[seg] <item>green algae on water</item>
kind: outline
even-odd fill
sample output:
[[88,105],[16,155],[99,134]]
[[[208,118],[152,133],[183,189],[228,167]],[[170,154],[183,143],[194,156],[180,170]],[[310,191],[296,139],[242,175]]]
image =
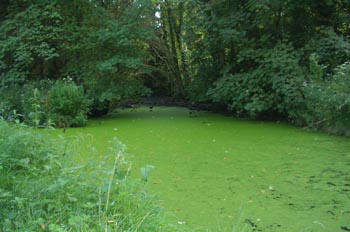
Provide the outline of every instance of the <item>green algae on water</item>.
[[[162,206],[168,211],[168,222],[180,229],[191,228],[198,231],[343,231],[350,228],[350,139],[309,132],[299,128],[281,124],[234,119],[230,117],[204,112],[190,113],[189,109],[172,107],[154,107],[151,112],[146,106],[133,110],[119,110],[107,117],[90,120],[87,128],[67,129],[66,136],[82,134],[89,135],[89,142],[102,154],[107,151],[108,141],[115,137],[127,145],[127,152],[132,155],[133,169],[131,174],[132,178],[141,178],[140,168],[150,164],[153,168],[148,179],[149,192],[159,195]],[[90,153],[82,151],[76,159],[82,162],[91,158],[83,156]],[[54,133],[63,133],[59,129]]]

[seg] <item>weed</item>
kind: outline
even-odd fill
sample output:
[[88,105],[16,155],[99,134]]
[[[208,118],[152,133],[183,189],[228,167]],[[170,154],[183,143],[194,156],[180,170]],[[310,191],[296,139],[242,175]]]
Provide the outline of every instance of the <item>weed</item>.
[[71,231],[163,231],[168,226],[164,223],[162,210],[158,207],[156,198],[148,194],[145,188],[145,181],[132,181],[127,178],[131,165],[126,159],[125,146],[116,140],[112,141],[115,145],[111,153],[104,157],[109,160],[114,159],[114,164],[110,167],[104,162],[90,167],[77,164],[68,165],[65,159],[74,154],[66,148],[62,141],[55,145],[37,132],[21,125],[11,126],[0,120],[0,230],[5,232],[10,231],[51,231],[56,232]]

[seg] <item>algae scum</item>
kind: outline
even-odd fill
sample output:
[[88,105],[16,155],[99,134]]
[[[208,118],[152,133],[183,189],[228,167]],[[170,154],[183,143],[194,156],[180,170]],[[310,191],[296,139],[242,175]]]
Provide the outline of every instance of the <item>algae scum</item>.
[[[162,205],[168,213],[168,221],[181,231],[189,228],[199,231],[350,231],[350,139],[309,132],[302,129],[280,124],[239,120],[224,116],[202,112],[189,113],[189,109],[169,107],[155,107],[152,112],[146,107],[122,110],[102,119],[90,120],[88,127],[68,130],[66,135],[91,134],[91,142],[102,154],[108,146],[107,141],[115,137],[126,144],[128,153],[132,155],[133,168],[132,177],[140,178],[140,167],[147,165],[154,165],[148,182],[149,192],[159,195]],[[89,157],[78,157],[83,161]]]

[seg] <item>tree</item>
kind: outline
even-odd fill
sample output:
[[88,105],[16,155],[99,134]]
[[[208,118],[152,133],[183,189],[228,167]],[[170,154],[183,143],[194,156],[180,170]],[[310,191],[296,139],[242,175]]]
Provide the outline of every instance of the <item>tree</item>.
[[141,75],[145,70],[144,61],[146,57],[147,42],[152,36],[152,30],[142,22],[142,16],[148,8],[147,1],[122,1],[118,2],[112,1],[103,1],[102,7],[95,1],[74,0],[76,1],[35,1],[24,3],[20,1],[12,1],[8,7],[11,9],[7,19],[0,24],[0,71],[2,86],[13,85],[22,85],[28,82],[37,81],[48,79],[54,80],[68,77],[73,78],[76,83],[84,86],[87,94],[94,102],[93,107],[101,108],[106,107],[111,102],[150,93],[143,85]]

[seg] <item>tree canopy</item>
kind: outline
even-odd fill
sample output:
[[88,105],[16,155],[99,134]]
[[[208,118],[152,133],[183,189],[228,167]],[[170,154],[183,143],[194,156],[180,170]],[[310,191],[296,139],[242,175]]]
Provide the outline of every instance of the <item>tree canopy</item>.
[[[78,85],[84,88],[84,92],[91,101],[91,109],[103,109],[123,100],[152,94],[182,98],[195,103],[206,102],[220,105],[230,110],[233,114],[254,117],[282,118],[299,124],[317,128],[331,128],[339,133],[346,133],[350,127],[349,73],[350,43],[350,2],[345,0],[309,0],[305,1],[265,0],[175,0],[80,0],[30,1],[9,0],[0,2],[0,72],[2,96],[13,87],[46,80],[54,81],[69,77]],[[10,103],[2,103],[2,108],[14,110]]]

